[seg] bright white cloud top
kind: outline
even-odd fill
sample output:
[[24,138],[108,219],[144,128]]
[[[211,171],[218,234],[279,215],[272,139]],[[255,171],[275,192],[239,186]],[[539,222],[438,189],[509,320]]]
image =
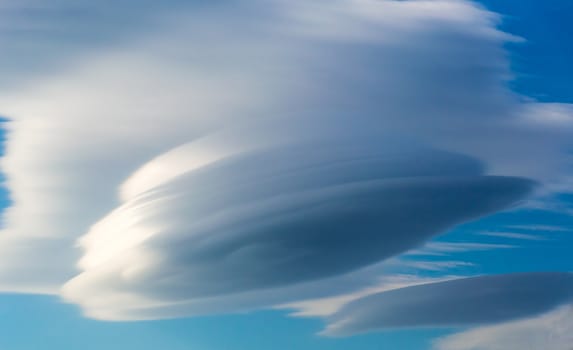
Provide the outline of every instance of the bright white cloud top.
[[2,166],[13,201],[0,236],[0,288],[5,291],[63,294],[65,300],[79,304],[90,317],[113,320],[162,318],[266,307],[329,294],[320,285],[419,247],[451,226],[516,205],[537,188],[557,183],[564,175],[568,159],[564,154],[573,126],[571,105],[540,104],[512,93],[506,83],[512,78],[503,44],[516,39],[495,29],[499,17],[465,0],[390,0],[274,1],[228,1],[226,10],[215,4],[188,7],[174,13],[164,11],[142,35],[127,34],[121,45],[103,45],[89,54],[72,44],[68,50],[78,51],[72,64],[27,79],[27,83],[0,94],[9,132]]

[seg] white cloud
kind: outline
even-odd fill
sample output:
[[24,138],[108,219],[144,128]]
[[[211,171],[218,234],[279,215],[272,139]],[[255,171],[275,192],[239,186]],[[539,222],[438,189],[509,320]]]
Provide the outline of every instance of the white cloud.
[[535,350],[539,349],[550,350],[570,350],[573,343],[573,306],[565,306],[559,309],[538,317],[490,326],[475,328],[439,339],[435,344],[435,350]]

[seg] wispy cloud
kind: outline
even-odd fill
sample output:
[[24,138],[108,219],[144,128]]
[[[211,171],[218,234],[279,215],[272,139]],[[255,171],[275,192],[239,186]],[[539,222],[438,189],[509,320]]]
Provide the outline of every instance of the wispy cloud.
[[402,260],[401,263],[406,266],[415,268],[421,270],[437,271],[450,270],[458,268],[475,266],[475,264],[470,262],[462,261],[432,261],[410,260]]
[[561,226],[547,225],[539,225],[533,224],[531,225],[515,225],[507,226],[507,228],[511,229],[515,229],[529,231],[537,231],[558,232],[567,232],[573,230],[570,228]]
[[523,240],[534,240],[532,241],[540,240],[544,240],[548,238],[539,235],[535,235],[522,233],[511,232],[491,231],[486,231],[478,233],[483,236],[495,237],[512,239]]
[[413,275],[399,274],[380,277],[378,282],[373,286],[353,292],[330,297],[306,300],[278,306],[278,309],[296,310],[289,315],[296,317],[327,317],[334,314],[341,309],[347,304],[355,300],[374,294],[397,289],[414,286],[445,281],[455,279],[461,277],[454,275],[449,275],[437,278],[435,277],[424,277]]
[[474,251],[485,251],[501,249],[509,249],[516,248],[516,245],[504,244],[465,242],[455,242],[433,241],[428,243],[422,248],[409,251],[406,255],[416,255],[440,256],[456,254]]

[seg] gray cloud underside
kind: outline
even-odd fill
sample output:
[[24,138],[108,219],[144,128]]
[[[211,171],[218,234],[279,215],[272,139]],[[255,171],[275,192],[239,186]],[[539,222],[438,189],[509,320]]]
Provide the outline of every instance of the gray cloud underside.
[[573,299],[573,275],[568,273],[525,273],[517,274],[476,277],[429,284],[399,289],[368,296],[348,304],[330,318],[325,334],[339,336],[385,329],[411,327],[451,327],[495,323],[530,317],[549,311]]

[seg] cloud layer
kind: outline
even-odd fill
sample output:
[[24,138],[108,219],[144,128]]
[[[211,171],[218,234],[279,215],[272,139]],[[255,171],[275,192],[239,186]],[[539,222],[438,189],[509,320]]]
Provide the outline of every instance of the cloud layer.
[[391,0],[229,1],[184,11],[164,8],[152,29],[117,46],[105,46],[78,59],[66,68],[44,74],[0,94],[4,113],[11,119],[3,167],[14,204],[6,211],[0,241],[0,287],[3,291],[62,293],[66,300],[81,305],[89,316],[104,319],[162,318],[272,306],[309,297],[309,288],[330,297],[329,282],[418,247],[451,226],[516,205],[539,184],[548,185],[559,179],[568,160],[561,152],[570,144],[571,106],[534,103],[512,93],[506,85],[511,76],[503,44],[516,39],[495,29],[499,17],[469,2],[449,0],[395,1]]

